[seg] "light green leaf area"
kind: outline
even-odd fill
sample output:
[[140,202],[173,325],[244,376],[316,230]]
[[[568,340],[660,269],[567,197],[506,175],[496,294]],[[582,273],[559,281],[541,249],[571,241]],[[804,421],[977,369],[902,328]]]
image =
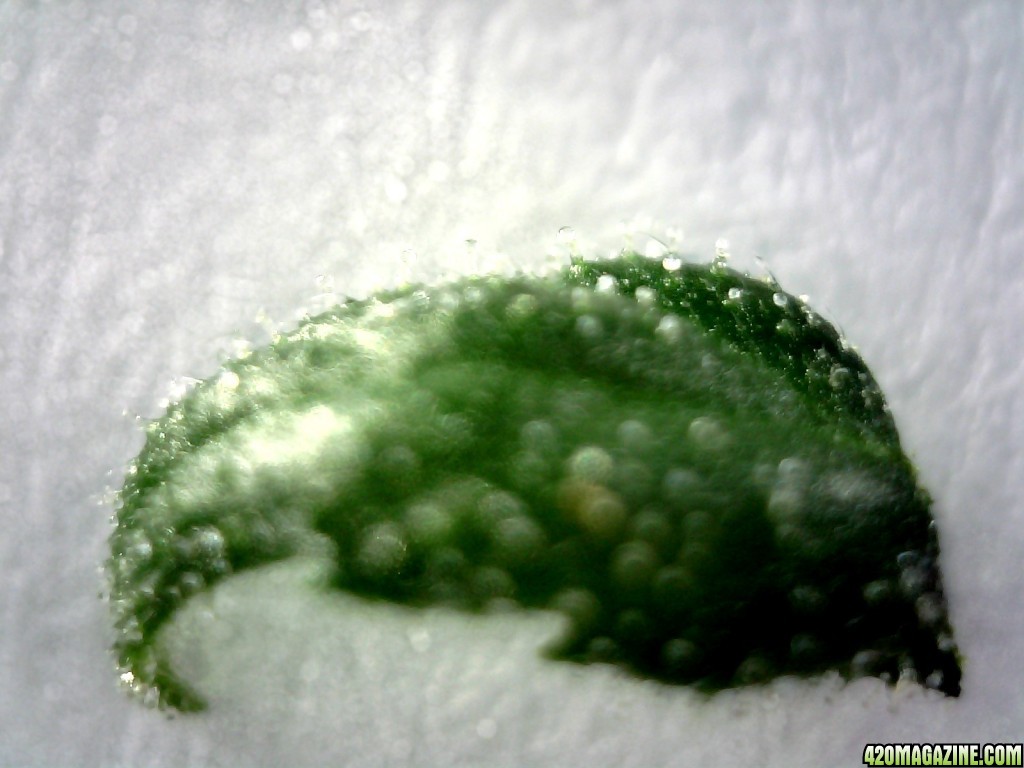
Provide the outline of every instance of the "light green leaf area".
[[174,672],[155,640],[181,603],[234,572],[297,554],[326,553],[336,562],[333,584],[355,593],[413,605],[446,604],[479,611],[499,602],[563,611],[572,628],[551,655],[562,660],[615,662],[641,675],[712,689],[834,669],[844,674],[913,679],[957,696],[960,670],[937,566],[938,547],[927,494],[919,487],[879,388],[861,359],[825,320],[776,285],[716,265],[674,264],[627,254],[607,261],[577,261],[556,276],[474,277],[435,287],[415,286],[330,310],[247,357],[231,361],[148,426],[146,443],[122,487],[109,567],[121,675],[131,689],[178,709],[199,709],[203,703]]

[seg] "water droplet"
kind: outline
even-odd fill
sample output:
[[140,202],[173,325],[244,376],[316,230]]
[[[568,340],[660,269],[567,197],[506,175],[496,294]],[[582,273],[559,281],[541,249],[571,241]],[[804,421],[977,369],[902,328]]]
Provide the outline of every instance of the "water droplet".
[[588,590],[577,588],[569,588],[558,593],[551,601],[551,608],[566,615],[577,630],[585,628],[593,624],[601,611],[600,603],[594,594]]
[[793,484],[779,483],[772,492],[768,504],[768,514],[778,523],[790,520],[802,512],[804,501],[804,493],[801,486]]
[[651,619],[639,608],[630,608],[623,611],[616,617],[614,634],[622,645],[635,647],[644,644],[646,639],[650,637],[651,631]]
[[702,416],[693,420],[689,426],[687,434],[689,439],[702,450],[713,451],[721,451],[728,447],[732,441],[730,434],[722,427],[720,423],[711,417]]
[[937,593],[933,592],[929,592],[920,596],[915,603],[915,608],[919,619],[921,623],[927,626],[938,624],[945,616],[945,610],[941,596]]
[[820,642],[811,634],[802,633],[796,635],[791,639],[790,648],[790,653],[793,658],[799,661],[810,661],[815,660],[819,656],[821,648]]
[[773,301],[776,306],[783,308],[788,307],[789,299],[787,295],[781,292],[775,292],[773,295]]
[[509,475],[516,488],[522,491],[535,491],[550,476],[550,465],[548,459],[540,453],[527,450],[516,453],[511,462]]
[[920,566],[912,566],[902,570],[900,574],[899,581],[901,591],[909,598],[916,599],[926,589],[928,582],[928,573],[926,569]]
[[612,638],[605,636],[599,636],[590,641],[587,647],[587,653],[590,658],[596,661],[611,661],[617,658],[620,650],[618,645]]
[[610,479],[614,468],[614,461],[610,454],[598,446],[583,446],[575,451],[569,458],[567,469],[570,475],[581,480],[593,483],[603,483]]
[[728,298],[733,301],[737,301],[741,299],[743,295],[743,290],[737,287],[731,287],[728,292]]
[[832,367],[829,376],[829,386],[834,389],[839,389],[843,387],[851,380],[852,376],[850,370],[844,366],[837,364]]
[[617,279],[611,275],[603,275],[598,278],[596,285],[596,291],[607,294],[613,294],[618,292],[619,284]]
[[444,546],[437,549],[429,550],[426,555],[425,571],[428,579],[443,582],[463,579],[469,563],[464,553],[459,549],[453,546]]
[[603,334],[604,330],[603,325],[600,319],[593,315],[585,314],[576,319],[575,327],[576,333],[586,339],[593,341],[599,339]]
[[773,671],[771,663],[761,655],[755,653],[750,656],[740,664],[735,673],[735,678],[739,681],[745,683],[755,683],[765,681],[771,677]]
[[514,517],[500,521],[495,528],[493,535],[494,543],[499,558],[505,565],[514,566],[527,562],[535,557],[546,544],[546,537],[542,528],[529,517]]
[[944,679],[944,673],[940,670],[935,670],[928,675],[925,681],[926,686],[934,690],[941,690]]
[[465,303],[471,306],[478,306],[483,303],[486,298],[486,294],[482,288],[474,285],[466,288],[462,296]]
[[653,432],[647,425],[640,421],[631,419],[623,422],[618,426],[617,435],[622,446],[630,453],[639,453],[650,447],[653,440]]
[[179,579],[179,587],[183,595],[187,597],[199,591],[205,586],[205,582],[202,576],[194,572],[184,572]]
[[405,511],[405,522],[413,539],[421,543],[425,546],[437,546],[449,538],[453,530],[453,521],[447,511],[439,504],[432,502],[420,502],[412,505]]
[[508,304],[506,308],[506,316],[511,320],[523,320],[531,317],[535,315],[539,308],[539,302],[535,295],[529,294],[517,294]]
[[674,256],[663,258],[662,265],[665,270],[671,272],[679,271],[681,268],[683,263],[681,259]]
[[684,335],[684,321],[680,318],[674,315],[666,315],[660,320],[658,325],[655,330],[655,334],[658,338],[667,343],[672,344],[680,342]]
[[636,514],[630,522],[630,530],[636,539],[646,541],[657,547],[672,539],[673,535],[673,527],[668,516],[657,509],[645,509]]
[[780,335],[792,336],[796,334],[797,328],[795,324],[787,318],[780,321],[776,324],[776,330]]
[[804,485],[809,481],[810,475],[810,469],[807,463],[801,458],[795,456],[791,456],[783,459],[779,462],[777,470],[777,478],[780,483],[788,485]]
[[226,370],[221,373],[217,380],[217,387],[222,390],[227,391],[234,391],[239,386],[240,380],[237,374],[230,370]]
[[497,601],[514,598],[516,591],[516,581],[505,569],[491,566],[482,566],[474,571],[471,577],[473,594],[479,599],[488,602],[491,606],[500,605]]
[[611,568],[612,578],[621,589],[632,591],[644,588],[650,583],[657,571],[659,560],[655,549],[648,543],[644,541],[630,541],[618,547],[612,555]]
[[524,515],[527,511],[526,504],[515,494],[502,490],[487,492],[479,501],[479,510],[484,521],[489,525],[497,521]]
[[821,591],[814,587],[807,585],[798,585],[791,590],[789,597],[790,604],[796,614],[802,616],[811,616],[820,611],[827,605],[826,597]]
[[666,472],[663,482],[662,491],[665,500],[676,505],[683,506],[693,498],[694,493],[702,487],[703,483],[700,477],[694,470],[687,468],[674,468]]
[[720,237],[715,244],[715,252],[710,269],[714,272],[720,272],[725,269],[730,255],[728,250],[729,246],[728,241]]
[[898,566],[902,569],[911,567],[917,564],[920,560],[920,554],[914,550],[908,550],[898,554],[896,560]]
[[861,650],[856,652],[850,662],[850,674],[854,677],[863,677],[874,674],[882,667],[883,659],[882,654],[875,650]]
[[880,579],[868,583],[863,590],[863,595],[866,603],[873,606],[883,604],[891,598],[893,593],[893,585],[888,579]]
[[151,542],[142,531],[133,531],[125,544],[124,558],[131,564],[143,562],[147,561],[152,555],[153,549]]
[[918,683],[919,677],[916,668],[912,659],[905,657],[900,660],[899,669],[899,675],[898,684],[904,684]]
[[520,430],[520,441],[524,448],[544,454],[554,452],[558,446],[558,431],[549,421],[539,419],[527,422]]
[[662,649],[662,658],[668,668],[676,673],[685,673],[694,667],[700,656],[698,647],[690,641],[680,638],[676,638],[667,642]]
[[654,290],[646,286],[640,286],[635,291],[634,295],[637,303],[645,307],[650,307],[655,305],[657,300],[657,295]]
[[198,529],[193,534],[193,539],[195,551],[198,556],[211,559],[223,556],[225,546],[225,540],[223,534],[215,527],[210,526]]
[[673,612],[684,606],[691,597],[694,589],[695,580],[693,574],[687,567],[677,564],[672,564],[659,569],[653,581],[653,592],[658,605],[662,610]]
[[117,624],[117,628],[121,634],[120,640],[127,644],[131,644],[139,642],[143,640],[143,636],[138,619],[134,616],[128,616]]
[[403,530],[397,523],[385,522],[371,526],[364,531],[358,547],[357,562],[361,572],[367,577],[376,579],[385,578],[397,575],[406,559],[407,553],[407,545]]
[[[389,479],[407,485],[415,481],[418,477],[421,466],[420,458],[412,449],[404,445],[393,445],[386,448],[378,455],[376,464],[378,472]],[[449,419],[459,417],[456,415],[449,415]]]
[[616,538],[623,528],[627,515],[627,511],[621,499],[617,494],[602,486],[589,483],[574,478],[563,483],[559,490],[560,505],[587,533],[606,540]]

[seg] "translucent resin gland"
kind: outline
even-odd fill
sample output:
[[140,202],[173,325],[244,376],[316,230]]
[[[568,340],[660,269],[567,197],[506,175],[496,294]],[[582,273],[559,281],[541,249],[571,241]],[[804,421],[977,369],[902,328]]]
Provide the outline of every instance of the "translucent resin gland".
[[329,310],[203,381],[148,426],[146,443],[122,486],[108,567],[122,681],[152,701],[181,709],[201,709],[203,701],[174,671],[155,640],[172,615],[189,598],[237,571],[310,551],[330,554],[337,588],[412,605],[446,604],[481,611],[496,601],[564,612],[569,630],[551,655],[563,660],[613,662],[644,676],[708,689],[761,682],[782,674],[812,675],[827,671],[916,681],[954,696],[960,692],[960,669],[938,568],[938,543],[928,495],[917,482],[879,388],[861,359],[825,320],[776,285],[716,265],[666,263],[628,253],[608,261],[576,261],[556,276],[474,277],[435,287],[415,286]]

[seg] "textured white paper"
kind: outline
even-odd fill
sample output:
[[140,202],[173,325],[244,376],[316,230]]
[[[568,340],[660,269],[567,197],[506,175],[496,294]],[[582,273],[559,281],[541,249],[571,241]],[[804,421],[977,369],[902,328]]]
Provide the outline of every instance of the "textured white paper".
[[[0,8],[0,766],[336,766],[856,766],[868,741],[1019,741],[1024,714],[1022,575],[1024,386],[1024,6],[1016,2],[477,2],[414,0],[358,6],[352,2],[8,2]],[[563,263],[571,247],[604,254],[627,244],[652,253],[681,237],[682,250],[706,261],[723,238],[737,267],[771,270],[787,290],[806,295],[856,343],[887,394],[906,446],[934,497],[952,617],[965,658],[963,697],[951,701],[914,687],[890,690],[878,681],[788,680],[711,697],[627,677],[619,670],[552,663],[536,655],[559,623],[545,614],[481,617],[371,605],[310,586],[317,572],[304,562],[247,574],[189,606],[167,639],[213,705],[204,715],[168,717],[127,699],[116,688],[100,574],[111,507],[101,499],[142,443],[134,415],[155,416],[173,384],[210,375],[241,339],[260,344],[304,310],[407,280]]]

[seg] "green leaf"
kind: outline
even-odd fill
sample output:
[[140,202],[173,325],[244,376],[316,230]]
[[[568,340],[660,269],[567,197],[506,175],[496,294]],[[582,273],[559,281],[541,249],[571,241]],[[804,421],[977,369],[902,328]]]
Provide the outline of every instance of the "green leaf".
[[436,287],[415,286],[329,310],[200,384],[148,427],[146,443],[123,484],[109,563],[121,675],[131,689],[179,709],[200,709],[202,700],[174,675],[155,640],[181,602],[233,572],[304,552],[329,552],[336,562],[335,584],[345,590],[414,605],[443,603],[480,611],[496,600],[564,611],[570,628],[551,656],[562,659],[615,662],[645,676],[712,689],[834,669],[843,674],[915,679],[953,696],[960,691],[960,669],[939,577],[937,540],[927,493],[919,487],[881,392],[863,361],[828,322],[778,286],[713,264],[669,268],[635,254],[604,261],[576,261],[558,276],[475,277]]

